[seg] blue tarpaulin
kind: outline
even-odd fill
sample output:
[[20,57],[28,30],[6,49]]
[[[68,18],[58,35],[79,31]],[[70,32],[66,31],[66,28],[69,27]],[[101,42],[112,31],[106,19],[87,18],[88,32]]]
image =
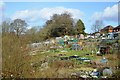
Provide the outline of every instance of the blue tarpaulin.
[[81,50],[81,48],[79,44],[72,44],[72,50]]
[[103,63],[107,63],[109,61],[107,59],[103,58],[103,60],[102,58],[100,62]]

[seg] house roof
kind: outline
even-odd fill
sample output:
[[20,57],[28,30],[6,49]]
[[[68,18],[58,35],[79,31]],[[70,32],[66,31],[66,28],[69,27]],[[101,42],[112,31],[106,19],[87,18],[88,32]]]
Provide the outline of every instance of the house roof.
[[104,29],[113,29],[113,26],[110,25],[103,28]]
[[120,25],[114,28],[115,29],[120,29]]
[[110,25],[107,26],[100,30],[102,31],[100,32],[105,31],[109,29],[113,29],[114,27]]

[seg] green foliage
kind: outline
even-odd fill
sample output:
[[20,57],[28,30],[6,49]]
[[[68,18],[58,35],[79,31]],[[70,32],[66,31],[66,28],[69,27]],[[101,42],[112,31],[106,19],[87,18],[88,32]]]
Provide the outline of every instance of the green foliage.
[[70,15],[70,14],[65,13],[60,15],[56,14],[52,16],[54,17],[50,18],[52,19],[46,22],[50,24],[47,24],[46,27],[50,29],[47,31],[51,34],[48,36],[52,37],[56,37],[61,36],[67,34],[69,34],[72,29],[73,25],[73,20]]
[[53,37],[57,37],[67,35],[65,34],[69,35],[84,34],[85,34],[84,29],[85,31],[85,27],[83,22],[81,21],[83,20],[78,20],[78,21],[74,27],[73,23],[74,25],[74,20],[73,19],[69,13],[64,13],[60,15],[58,14],[54,14],[51,18],[50,20],[46,21],[46,23],[42,29],[40,31],[40,36],[44,38],[45,39],[47,39]]
[[85,28],[84,23],[83,24],[82,20],[79,19],[77,22],[75,27],[76,27],[77,34],[85,34],[85,31],[84,33]]

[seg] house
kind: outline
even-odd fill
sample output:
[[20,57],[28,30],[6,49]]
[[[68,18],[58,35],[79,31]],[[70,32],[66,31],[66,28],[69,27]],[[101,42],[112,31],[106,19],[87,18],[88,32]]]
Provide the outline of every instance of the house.
[[120,32],[120,25],[118,26],[113,29],[113,32]]
[[102,34],[101,38],[102,36],[102,39],[119,39],[120,35],[120,25],[116,27],[114,27],[110,25],[108,26],[107,26],[100,30],[101,35]]
[[113,31],[113,26],[109,25],[107,26],[100,30],[100,31],[102,34],[105,33],[112,33]]

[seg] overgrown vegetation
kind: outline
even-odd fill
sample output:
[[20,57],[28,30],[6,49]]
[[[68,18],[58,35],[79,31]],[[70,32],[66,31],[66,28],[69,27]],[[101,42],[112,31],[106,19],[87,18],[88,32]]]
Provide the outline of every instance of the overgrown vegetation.
[[29,49],[26,48],[27,40],[24,36],[17,37],[17,35],[13,34],[9,33],[11,34],[3,34],[2,41],[2,46],[3,44],[2,49],[2,67],[3,77],[22,77],[26,75],[27,72],[27,76],[28,75],[31,75],[29,74],[28,73],[30,73],[31,69],[32,69],[29,65],[30,56],[27,54],[29,50]]

